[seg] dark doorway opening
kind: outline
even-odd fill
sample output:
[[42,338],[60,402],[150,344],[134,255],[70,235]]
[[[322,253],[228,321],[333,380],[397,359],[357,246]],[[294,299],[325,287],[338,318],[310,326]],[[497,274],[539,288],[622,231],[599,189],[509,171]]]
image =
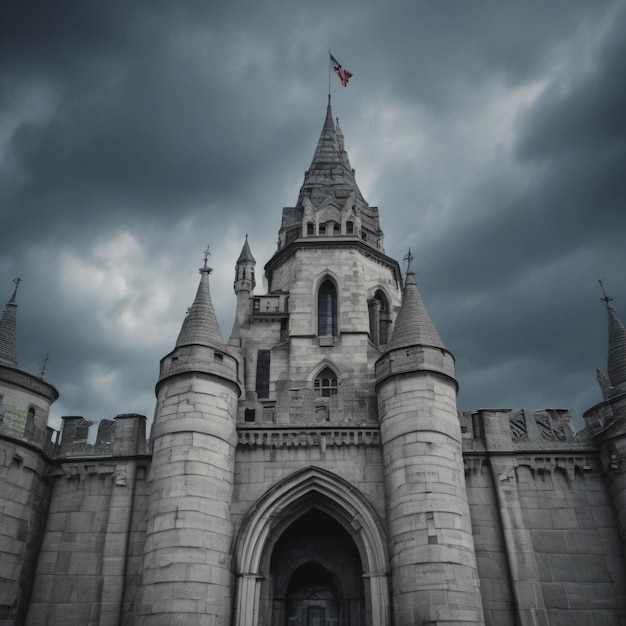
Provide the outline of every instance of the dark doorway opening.
[[365,622],[364,611],[365,599],[362,564],[356,545],[344,527],[330,516],[320,510],[313,508],[293,522],[279,538],[273,551],[271,560],[272,610],[274,626],[363,626]]

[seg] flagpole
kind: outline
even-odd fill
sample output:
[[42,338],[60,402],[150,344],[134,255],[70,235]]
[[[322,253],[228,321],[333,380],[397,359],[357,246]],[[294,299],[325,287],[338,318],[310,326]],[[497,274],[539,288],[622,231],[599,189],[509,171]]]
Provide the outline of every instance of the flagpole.
[[331,97],[331,55],[330,50],[328,50],[329,54],[328,73],[328,102],[330,105]]

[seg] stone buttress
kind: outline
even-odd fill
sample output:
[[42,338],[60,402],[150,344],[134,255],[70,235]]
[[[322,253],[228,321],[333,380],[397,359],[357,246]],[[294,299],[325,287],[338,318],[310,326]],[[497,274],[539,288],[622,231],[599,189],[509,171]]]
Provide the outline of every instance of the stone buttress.
[[174,350],[161,360],[159,380],[156,387],[157,403],[151,437],[153,458],[150,473],[150,498],[144,555],[142,595],[139,603],[137,624],[146,625],[184,623],[188,626],[228,626],[231,621],[234,582],[231,570],[233,527],[230,515],[234,475],[234,453],[236,442],[235,417],[239,387],[237,383],[237,362],[226,350],[215,315],[209,291],[209,273],[205,257],[198,291],[182,327]]
[[401,307],[389,346],[376,365],[377,389],[384,462],[388,533],[392,576],[393,620],[395,624],[484,624],[476,561],[464,476],[461,433],[456,404],[457,383],[454,377],[454,358],[443,345],[425,309],[415,283],[413,272],[408,269]]

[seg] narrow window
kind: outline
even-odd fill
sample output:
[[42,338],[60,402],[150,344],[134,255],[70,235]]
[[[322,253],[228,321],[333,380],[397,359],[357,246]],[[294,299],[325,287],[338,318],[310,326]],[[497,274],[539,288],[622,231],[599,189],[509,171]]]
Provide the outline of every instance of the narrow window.
[[378,312],[379,316],[378,322],[379,328],[379,344],[383,345],[387,344],[389,340],[390,316],[387,300],[383,292],[380,290],[376,292],[375,297],[379,304]]
[[314,381],[314,388],[317,397],[327,397],[336,396],[338,387],[336,374],[329,368],[326,366]]
[[259,398],[269,398],[270,374],[270,360],[271,350],[259,350],[257,354],[256,388],[256,393]]
[[320,225],[319,228],[319,235],[325,235],[326,233],[326,225]]
[[354,224],[352,221],[348,221],[347,223],[346,221],[346,234],[351,235],[354,233]]
[[318,336],[337,336],[337,291],[333,283],[329,280],[325,280],[320,287],[318,294]]
[[308,222],[307,225],[307,235],[311,236],[314,235],[314,225],[312,222]]
[[336,236],[340,235],[341,233],[340,225],[336,223],[335,223],[333,227],[333,235]]
[[35,410],[33,406],[29,407],[25,427],[25,435],[28,437],[32,437],[34,433],[35,427]]
[[255,422],[255,409],[246,408],[245,410],[244,417],[244,421],[247,422]]

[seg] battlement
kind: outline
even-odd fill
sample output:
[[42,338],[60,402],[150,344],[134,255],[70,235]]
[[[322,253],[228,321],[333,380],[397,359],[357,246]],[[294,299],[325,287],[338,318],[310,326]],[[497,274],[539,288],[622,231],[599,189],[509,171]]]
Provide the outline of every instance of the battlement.
[[55,443],[50,439],[46,446],[46,451],[50,456],[59,459],[88,456],[134,456],[149,453],[149,446],[146,437],[146,417],[138,414],[120,414],[112,420],[103,419],[99,423],[95,443],[89,443],[92,422],[81,416],[64,416],[62,430]]
[[563,447],[568,449],[595,447],[587,432],[576,433],[573,428],[570,414],[567,409],[547,408],[542,410],[481,409],[472,411],[460,411],[459,416],[463,438],[463,448],[465,452],[474,451],[484,451],[513,452],[529,450],[543,450]]

